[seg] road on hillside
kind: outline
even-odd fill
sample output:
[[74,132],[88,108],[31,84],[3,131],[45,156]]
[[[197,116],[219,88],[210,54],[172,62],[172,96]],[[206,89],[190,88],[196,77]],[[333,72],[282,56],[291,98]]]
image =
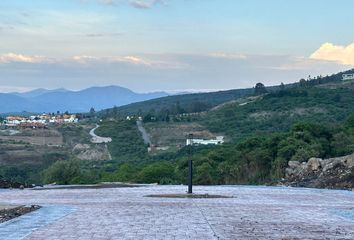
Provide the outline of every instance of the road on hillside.
[[147,144],[151,145],[151,141],[150,137],[147,132],[143,125],[142,121],[138,120],[137,122],[137,126],[142,135],[143,139],[145,144]]
[[91,130],[89,134],[90,134],[92,138],[91,141],[93,143],[101,144],[102,143],[107,143],[112,142],[112,139],[108,137],[102,137],[98,136],[95,134],[95,130],[99,128],[99,125],[95,125],[97,126]]

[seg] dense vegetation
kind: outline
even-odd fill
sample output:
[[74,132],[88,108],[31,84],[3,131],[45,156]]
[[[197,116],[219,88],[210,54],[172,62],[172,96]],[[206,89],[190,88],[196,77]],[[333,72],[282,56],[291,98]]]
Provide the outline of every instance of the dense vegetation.
[[107,168],[85,175],[84,168],[80,169],[78,163],[64,162],[55,164],[46,171],[47,181],[53,181],[58,178],[57,183],[71,183],[107,181],[114,181],[169,184],[185,183],[187,174],[187,160],[191,158],[194,163],[194,180],[196,184],[263,184],[278,180],[283,177],[288,161],[306,161],[311,157],[318,157],[325,158],[346,155],[354,152],[354,115],[341,125],[302,123],[295,124],[288,132],[256,135],[234,144],[230,143],[223,146],[203,147],[193,146],[192,155],[188,155],[191,149],[186,147],[168,157],[164,156],[150,157],[139,163],[129,162],[118,163],[112,168]]
[[[229,134],[231,141],[223,146],[195,146],[191,149],[185,147],[176,152],[164,153],[156,155],[149,155],[137,129],[134,121],[123,120],[105,121],[99,131],[102,136],[111,136],[114,140],[109,146],[114,159],[109,163],[96,170],[96,181],[122,181],[148,183],[157,182],[166,184],[171,183],[177,184],[185,183],[187,172],[187,160],[193,158],[195,167],[194,178],[196,184],[263,184],[278,180],[283,177],[288,161],[306,161],[311,157],[318,157],[325,158],[354,153],[354,91],[349,89],[326,89],[304,86],[275,92],[265,95],[257,100],[241,106],[236,103],[227,104],[222,107],[196,117],[205,126],[213,131],[222,132]],[[76,176],[71,182],[78,181]]]
[[349,89],[332,89],[310,88],[298,88],[289,90],[282,90],[266,95],[261,99],[240,107],[237,103],[229,104],[217,111],[211,111],[207,116],[200,119],[201,123],[214,132],[221,132],[237,140],[256,134],[262,134],[272,132],[280,132],[289,130],[292,125],[298,122],[319,123],[342,123],[350,114],[354,113],[354,91]]
[[113,159],[119,162],[126,161],[136,161],[134,160],[142,161],[147,155],[147,147],[144,143],[139,131],[136,126],[136,120],[116,120],[114,121],[106,121],[101,123],[100,127],[96,132],[99,136],[108,137],[112,138],[112,142],[108,144],[108,147]]

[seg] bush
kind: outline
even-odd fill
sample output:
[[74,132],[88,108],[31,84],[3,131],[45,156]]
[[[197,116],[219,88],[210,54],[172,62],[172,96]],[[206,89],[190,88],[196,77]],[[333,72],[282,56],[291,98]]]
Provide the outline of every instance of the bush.
[[174,179],[174,167],[171,163],[163,162],[159,162],[147,166],[142,169],[139,174],[139,182],[146,183],[161,183],[166,182],[166,179]]
[[72,183],[72,180],[76,177],[80,175],[80,166],[78,161],[71,160],[69,161],[58,161],[56,162],[43,172],[44,178],[44,182],[47,183],[52,183],[54,182],[58,184],[64,184],[64,185]]

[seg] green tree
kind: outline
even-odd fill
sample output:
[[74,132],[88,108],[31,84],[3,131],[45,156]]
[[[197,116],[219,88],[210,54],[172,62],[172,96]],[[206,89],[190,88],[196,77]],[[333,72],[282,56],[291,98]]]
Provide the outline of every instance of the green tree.
[[263,83],[257,83],[255,86],[255,93],[256,95],[260,95],[264,94],[268,92],[266,88]]
[[80,175],[80,166],[78,161],[71,160],[69,161],[58,161],[53,164],[47,169],[44,172],[44,182],[47,183],[51,183],[55,182],[58,184],[62,184],[66,185],[71,183],[72,179]]
[[145,183],[159,183],[163,180],[166,181],[166,179],[174,179],[174,167],[172,164],[164,162],[159,162],[147,166],[143,168],[139,174],[139,181]]

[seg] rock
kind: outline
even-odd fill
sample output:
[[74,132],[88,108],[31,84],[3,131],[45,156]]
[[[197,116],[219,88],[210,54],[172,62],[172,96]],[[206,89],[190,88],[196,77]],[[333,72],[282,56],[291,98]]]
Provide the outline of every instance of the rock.
[[296,161],[289,161],[288,164],[289,167],[292,168],[296,168],[300,166],[300,162]]
[[351,155],[343,157],[343,160],[342,160],[344,164],[348,167],[354,167],[354,154]]
[[323,168],[323,172],[326,172],[332,169],[334,169],[341,166],[342,164],[343,166],[342,159],[338,158],[332,158],[334,159],[329,159],[329,161],[325,162],[325,164]]
[[6,188],[4,189],[11,188],[21,188],[22,185],[22,188],[31,188],[34,186],[31,184],[27,184],[19,183],[14,181],[10,181],[5,179],[0,179],[0,188]]
[[90,149],[90,145],[86,144],[76,144],[73,149],[73,152],[83,151],[89,149]]
[[322,167],[321,164],[321,160],[323,159],[317,158],[310,158],[307,163],[307,169],[313,171],[317,171]]
[[286,175],[284,180],[282,180],[282,184],[287,186],[308,187],[324,188],[343,189],[354,189],[354,154],[346,156],[328,159],[312,158],[305,162],[301,163],[293,161],[288,162],[288,167],[285,171]]

